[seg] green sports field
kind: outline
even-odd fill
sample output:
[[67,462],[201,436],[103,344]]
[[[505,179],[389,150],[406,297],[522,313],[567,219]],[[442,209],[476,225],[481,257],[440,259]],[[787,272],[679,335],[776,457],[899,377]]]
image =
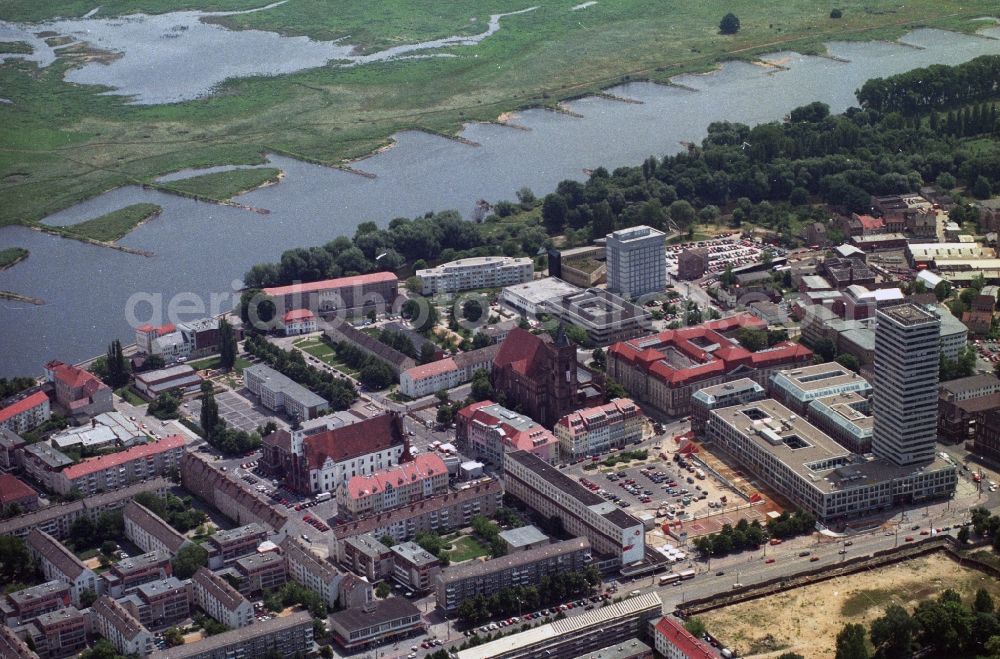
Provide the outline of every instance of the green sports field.
[[[209,98],[171,105],[133,106],[96,88],[68,84],[62,80],[68,62],[59,61],[45,69],[17,60],[0,65],[0,95],[12,102],[0,105],[0,224],[32,223],[52,212],[125,183],[152,182],[155,176],[187,167],[259,163],[267,150],[335,165],[385,145],[393,132],[414,127],[453,134],[468,120],[494,120],[504,111],[553,104],[631,79],[648,78],[663,81],[679,72],[708,69],[721,60],[787,49],[817,53],[828,40],[892,38],[914,27],[929,26],[970,31],[985,24],[971,20],[997,11],[996,0],[911,0],[907,2],[787,0],[781,3],[735,0],[722,4],[679,0],[604,0],[579,11],[570,10],[581,0],[446,0],[361,2],[354,0],[291,0],[266,11],[212,19],[235,29],[254,28],[325,39],[344,38],[364,52],[436,38],[483,32],[490,15],[538,6],[533,12],[503,18],[500,31],[477,45],[451,48],[456,57],[396,61],[345,68],[326,66],[283,76],[231,80]],[[50,2],[7,0],[0,4],[0,21],[40,21],[57,16],[80,17],[100,3],[102,16],[141,11],[153,13],[183,9],[228,10],[259,7],[267,0],[54,0]],[[718,22],[727,9],[739,15],[743,29],[735,36],[718,35]],[[232,173],[211,180],[224,190],[253,175]],[[843,9],[843,19],[829,18],[832,5]]]

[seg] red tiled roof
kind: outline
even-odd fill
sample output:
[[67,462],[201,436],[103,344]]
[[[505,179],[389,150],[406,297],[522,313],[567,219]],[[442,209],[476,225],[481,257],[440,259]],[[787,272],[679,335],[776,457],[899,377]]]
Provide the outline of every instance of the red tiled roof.
[[0,410],[0,423],[4,422],[21,413],[41,405],[49,399],[43,391],[38,391]]
[[701,641],[688,632],[679,621],[669,616],[664,616],[656,625],[656,633],[661,635],[672,645],[679,649],[683,656],[689,659],[716,659],[717,655],[712,651]]
[[294,309],[285,313],[283,317],[283,322],[287,323],[299,320],[313,319],[315,316],[309,309]]
[[11,504],[30,497],[37,496],[37,492],[31,487],[11,474],[0,474],[0,506],[6,507]]
[[429,453],[418,455],[411,461],[392,469],[374,473],[369,476],[356,476],[351,478],[347,484],[349,496],[353,499],[383,491],[391,487],[400,487],[408,483],[438,475],[447,474],[447,468],[442,459],[436,454]]
[[73,388],[81,387],[89,383],[99,389],[105,386],[96,376],[82,369],[69,365],[57,360],[47,363],[46,368],[52,371],[54,377],[67,386]]
[[137,328],[137,331],[147,334],[151,333],[155,333],[156,336],[162,336],[173,332],[176,330],[176,326],[172,323],[168,323],[158,327],[152,325],[147,323]]
[[416,381],[450,371],[457,370],[457,365],[453,359],[449,357],[443,359],[414,367],[405,371],[411,379]]
[[864,229],[876,229],[885,227],[885,223],[883,219],[874,217],[867,215],[858,215],[857,218]]
[[393,414],[385,414],[306,437],[303,443],[303,450],[309,469],[319,469],[328,458],[336,462],[387,449],[394,446],[403,444],[404,435],[400,418]]
[[537,355],[543,348],[544,339],[518,327],[512,329],[502,344],[493,362],[494,367],[502,368],[509,365],[512,370],[526,377],[532,377],[536,369]]
[[398,281],[396,275],[390,272],[378,272],[369,274],[352,276],[306,283],[293,284],[262,289],[267,296],[281,296],[298,293],[305,293],[337,288],[347,288],[369,284]]
[[175,434],[158,441],[133,447],[121,452],[90,458],[64,469],[62,473],[67,479],[71,480],[109,468],[121,465],[130,461],[144,458],[173,449],[183,447],[185,443],[182,435]]

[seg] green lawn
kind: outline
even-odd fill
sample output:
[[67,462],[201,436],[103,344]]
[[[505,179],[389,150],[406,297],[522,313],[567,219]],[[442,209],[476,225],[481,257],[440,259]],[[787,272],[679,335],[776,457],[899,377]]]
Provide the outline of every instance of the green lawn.
[[[377,5],[342,0],[295,0],[262,12],[212,19],[232,26],[262,28],[326,39],[345,36],[364,51],[444,36],[482,32],[489,14],[539,6],[535,11],[502,19],[500,31],[477,45],[447,49],[454,57],[374,63],[347,68],[323,66],[288,75],[230,80],[208,99],[157,106],[130,105],[121,97],[100,94],[104,89],[65,83],[62,78],[72,62],[61,60],[41,70],[33,63],[13,60],[0,65],[0,88],[12,104],[0,106],[0,224],[35,222],[50,213],[117,186],[153,182],[158,175],[188,167],[264,163],[262,152],[272,151],[322,163],[337,164],[384,146],[393,132],[414,127],[452,135],[468,120],[495,120],[501,113],[527,107],[552,106],[561,99],[578,97],[632,79],[666,80],[677,73],[705,70],[724,60],[783,50],[821,51],[824,41],[892,38],[918,25],[970,31],[986,24],[970,20],[997,12],[996,0],[917,0],[879,4],[874,12],[870,0],[845,0],[836,4],[844,11],[842,20],[829,19],[829,5],[811,0],[790,0],[780,3],[732,0],[725,5],[669,0],[603,0],[581,11],[569,11],[579,0],[530,1],[472,0],[383,1]],[[221,200],[263,182],[261,169],[209,175],[167,185],[171,190]],[[189,8],[242,9],[261,6],[266,0],[113,0],[102,4],[101,17],[140,11],[157,12]],[[86,0],[9,0],[0,5],[0,20],[39,21],[56,16],[80,16],[94,6]],[[738,14],[743,27],[735,37],[718,35],[718,22],[726,10]]]
[[[220,355],[215,355],[197,361],[187,362],[187,365],[197,370],[215,369],[219,367]],[[237,373],[241,373],[247,367],[251,365],[249,361],[238,355],[235,360],[234,369]]]
[[258,169],[244,169],[219,172],[158,184],[159,188],[168,191],[172,191],[187,196],[221,201],[225,201],[244,192],[254,189],[268,183],[276,182],[279,178],[280,170],[273,168],[260,168]]
[[452,543],[452,549],[447,552],[451,562],[455,563],[489,555],[489,548],[483,545],[473,537],[469,536],[463,536]]
[[17,247],[13,247],[0,250],[0,270],[6,269],[25,259],[29,256],[29,251],[26,249]]
[[345,374],[353,377],[358,375],[359,370],[351,367],[338,358],[333,348],[323,340],[318,338],[310,337],[295,341],[293,345],[308,354],[313,356],[332,367]]
[[118,389],[114,392],[124,400],[134,406],[138,406],[145,405],[147,402],[127,386]]
[[105,242],[114,242],[126,235],[141,223],[157,215],[163,210],[161,206],[150,203],[140,203],[125,207],[90,220],[85,221],[77,224],[59,227],[63,232]]

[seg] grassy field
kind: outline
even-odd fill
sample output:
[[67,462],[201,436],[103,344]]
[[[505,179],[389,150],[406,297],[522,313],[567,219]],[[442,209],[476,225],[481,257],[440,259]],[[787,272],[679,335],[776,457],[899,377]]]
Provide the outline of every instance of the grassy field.
[[115,390],[115,394],[124,399],[125,401],[134,406],[140,406],[148,403],[129,387],[127,386]]
[[76,224],[63,227],[65,232],[104,242],[114,242],[126,235],[140,224],[160,213],[162,209],[159,205],[148,203],[141,203],[128,206],[93,219]]
[[21,41],[7,41],[3,42],[0,42],[0,54],[29,54],[33,52],[33,48],[29,43]]
[[[819,53],[825,40],[892,38],[918,25],[970,31],[985,24],[971,19],[998,11],[994,0],[918,0],[881,3],[875,13],[869,0],[844,0],[842,20],[829,19],[829,2],[794,0],[776,4],[734,0],[725,6],[672,0],[606,0],[580,11],[569,11],[579,0],[538,3],[536,11],[503,19],[500,31],[476,46],[451,48],[455,57],[409,60],[340,68],[329,65],[289,75],[228,81],[211,98],[162,106],[134,106],[97,88],[66,84],[62,78],[69,63],[60,61],[42,70],[29,62],[10,61],[0,66],[0,88],[12,104],[0,106],[0,224],[35,222],[48,214],[106,190],[129,183],[152,183],[156,176],[183,168],[225,164],[260,164],[267,150],[335,165],[384,146],[393,132],[414,127],[452,134],[469,120],[494,120],[503,112],[527,107],[548,106],[632,79],[667,80],[672,74],[709,69],[719,61],[787,49]],[[335,0],[297,0],[266,11],[216,19],[238,27],[254,27],[324,38],[346,36],[364,50],[483,30],[488,14],[534,7],[532,0],[514,4],[492,0],[410,2],[386,0],[374,12],[367,4]],[[244,9],[261,5],[264,0],[116,0],[102,4],[100,17],[139,11],[156,12],[189,8]],[[48,3],[11,0],[0,5],[0,20],[37,21],[56,16],[79,16],[94,7],[88,0],[60,0]],[[198,183],[207,196],[220,199],[239,188],[236,174]],[[744,26],[736,36],[719,36],[717,26],[723,12],[732,10]]]
[[447,552],[451,562],[455,563],[489,555],[489,548],[484,546],[471,536],[464,536],[452,543],[452,549]]
[[0,250],[0,270],[6,269],[25,259],[29,256],[29,251],[23,248],[14,247]]
[[188,178],[157,185],[160,189],[171,191],[187,196],[220,201],[225,201],[239,194],[279,180],[280,170],[273,168],[262,168],[225,171]]
[[[196,361],[186,363],[196,370],[214,369],[219,368],[220,356],[215,355]],[[243,357],[237,356],[234,365],[234,371],[241,373],[246,367],[250,366],[250,362]]]
[[316,358],[344,374],[352,377],[356,377],[360,371],[349,366],[338,358],[333,348],[320,338],[314,337],[310,337],[297,340],[294,343],[295,347]]

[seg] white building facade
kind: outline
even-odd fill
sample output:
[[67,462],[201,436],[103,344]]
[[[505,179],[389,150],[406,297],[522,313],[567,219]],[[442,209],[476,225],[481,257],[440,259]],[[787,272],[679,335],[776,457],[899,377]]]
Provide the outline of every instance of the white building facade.
[[529,257],[517,258],[493,256],[457,260],[431,268],[415,271],[422,284],[422,294],[429,295],[444,293],[454,293],[473,289],[502,287],[530,281],[533,275],[533,262]]

